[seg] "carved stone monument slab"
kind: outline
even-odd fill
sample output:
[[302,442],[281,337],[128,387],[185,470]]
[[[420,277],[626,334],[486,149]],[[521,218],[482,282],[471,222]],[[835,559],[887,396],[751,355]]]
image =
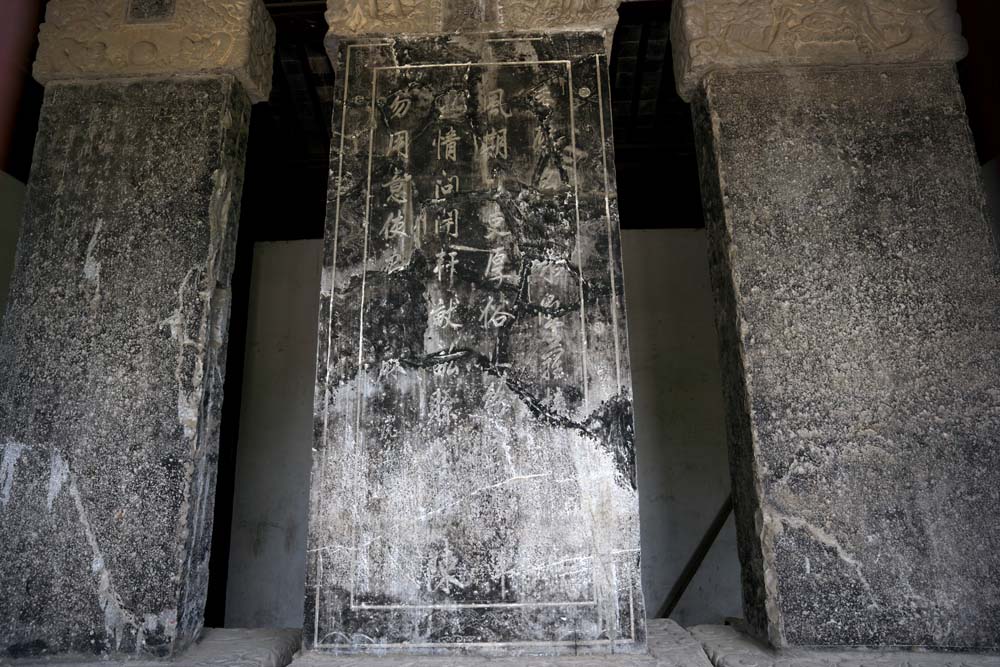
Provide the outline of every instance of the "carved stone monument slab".
[[[978,166],[953,65],[947,61],[963,52],[948,2],[740,2],[688,0],[677,5],[683,26],[673,45],[697,83],[693,97],[728,409],[730,456],[747,622],[752,631],[776,645],[888,645],[986,649],[1000,646],[1000,353],[1000,263],[987,219]],[[747,32],[761,24],[772,33],[753,42]]]
[[338,86],[324,267],[307,583],[306,642],[311,648],[337,652],[467,652],[504,654],[642,651],[645,643],[630,383],[603,33],[593,32],[342,39],[337,52]]
[[[204,40],[261,54],[270,51],[273,32],[260,2],[196,3],[189,0],[50,0],[36,70],[47,83],[10,295],[0,340],[0,659],[73,653],[157,657],[175,654],[199,636],[206,597],[232,265],[251,95],[266,97],[268,84],[259,70],[238,59],[209,57]],[[126,54],[142,53],[147,36],[157,44],[151,63],[126,62]],[[248,35],[247,12],[256,13],[257,35]]]

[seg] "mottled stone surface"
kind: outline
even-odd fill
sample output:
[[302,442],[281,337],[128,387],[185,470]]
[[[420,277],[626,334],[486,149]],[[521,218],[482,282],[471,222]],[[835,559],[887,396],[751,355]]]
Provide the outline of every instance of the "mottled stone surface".
[[253,629],[233,628],[204,628],[197,642],[181,655],[169,661],[132,659],[121,656],[83,659],[76,657],[62,657],[58,659],[25,658],[12,663],[16,667],[40,667],[46,665],[58,667],[284,667],[291,663],[301,646],[301,629],[257,628]]
[[777,650],[730,626],[704,625],[690,628],[690,635],[703,646],[714,667],[996,667],[1000,662],[1000,653],[972,653],[931,651],[924,649],[874,649],[856,648],[847,650],[790,648]]
[[63,652],[167,655],[191,641],[200,629],[207,583],[216,457],[231,274],[249,109],[248,97],[232,76],[127,83],[53,84],[46,91],[8,309],[0,339],[0,588],[0,655],[16,657]]
[[570,655],[548,657],[543,656],[495,657],[393,655],[389,656],[355,656],[333,655],[325,652],[307,651],[292,663],[297,667],[711,667],[711,663],[698,641],[679,625],[667,619],[649,619],[647,626],[648,654],[627,654],[582,656]]
[[479,35],[341,43],[322,295],[307,585],[306,642],[325,650],[525,653],[640,651],[644,645],[632,415],[603,35],[569,33],[549,36]]
[[984,648],[1000,644],[1000,277],[986,216],[976,160],[952,66],[723,73],[709,74],[696,113],[729,414],[730,452],[743,571],[745,612],[751,628],[777,645],[916,645]]

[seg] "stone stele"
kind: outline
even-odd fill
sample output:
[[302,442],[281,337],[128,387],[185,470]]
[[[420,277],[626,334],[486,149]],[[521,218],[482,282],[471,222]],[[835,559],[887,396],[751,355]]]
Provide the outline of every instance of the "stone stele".
[[[630,373],[625,322],[604,29],[557,31],[551,3],[511,4],[486,29],[538,16],[538,31],[438,34],[448,25],[464,25],[472,4],[379,3],[333,4],[334,32],[354,13],[361,29],[434,33],[399,35],[336,35],[337,90],[323,277],[307,578],[306,643],[315,650],[350,653],[406,652],[507,655],[585,653],[641,653],[647,644],[640,574]],[[578,18],[589,5],[564,9]]]

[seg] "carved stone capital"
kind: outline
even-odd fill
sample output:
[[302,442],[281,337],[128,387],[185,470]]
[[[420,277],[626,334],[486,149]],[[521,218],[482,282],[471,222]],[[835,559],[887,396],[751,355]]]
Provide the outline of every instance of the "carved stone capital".
[[38,53],[33,72],[36,79],[43,84],[59,80],[224,72],[233,74],[242,82],[253,102],[267,100],[270,91],[275,30],[262,0],[49,0],[45,20],[40,28]]
[[671,35],[676,82],[682,98],[689,100],[703,76],[710,70],[720,68],[760,68],[794,66],[824,66],[931,62],[955,62],[965,56],[967,50],[954,0],[674,0],[671,22]]
[[610,37],[618,20],[617,8],[621,0],[328,0],[327,22],[333,37],[347,37],[384,34],[401,35],[436,34],[463,32],[584,30],[603,31]]

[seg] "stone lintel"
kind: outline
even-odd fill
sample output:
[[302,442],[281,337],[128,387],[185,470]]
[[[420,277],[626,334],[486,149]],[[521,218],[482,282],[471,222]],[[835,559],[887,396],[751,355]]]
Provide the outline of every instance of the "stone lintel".
[[689,101],[706,73],[719,68],[769,68],[795,66],[825,66],[955,62],[967,55],[967,44],[961,33],[961,23],[954,0],[910,0],[906,2],[887,0],[813,0],[674,0],[671,21],[671,37],[676,81],[681,96]]
[[618,0],[328,0],[327,22],[333,39],[371,35],[423,35],[430,34],[539,31],[543,32],[577,30],[605,32],[608,47],[618,19]]
[[270,93],[275,29],[262,0],[50,0],[39,35],[39,49],[33,72],[36,79],[44,85],[54,81],[99,78],[125,78],[214,73],[230,73],[240,80],[253,102],[265,101]]

